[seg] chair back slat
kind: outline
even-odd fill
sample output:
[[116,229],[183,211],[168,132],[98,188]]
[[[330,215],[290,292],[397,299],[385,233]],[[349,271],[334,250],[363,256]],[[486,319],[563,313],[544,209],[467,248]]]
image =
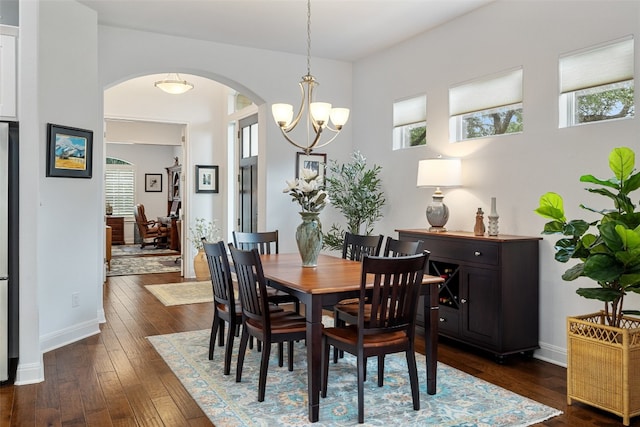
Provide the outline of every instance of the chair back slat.
[[374,256],[379,256],[381,247],[384,236],[382,235],[358,235],[347,232],[345,232],[342,254],[342,258],[358,261],[361,261],[365,255]]
[[235,298],[228,257],[226,250],[226,244],[221,240],[220,242],[212,243],[203,242],[203,246],[207,260],[209,268],[212,284],[214,299],[216,303],[224,304],[228,306],[230,314],[235,316]]
[[[414,334],[416,313],[419,293],[429,255],[427,251],[422,254],[402,257],[378,257],[364,256],[363,261],[358,319],[358,330],[361,338],[367,335],[403,330],[412,338]],[[365,322],[365,304],[369,305],[370,312]],[[371,276],[373,286],[369,289],[367,282],[371,283]]]
[[239,232],[235,231],[233,232],[234,246],[241,250],[248,250],[257,249],[260,254],[279,254],[278,230],[274,231],[264,232]]
[[265,331],[271,330],[266,284],[259,253],[257,249],[247,250],[236,249],[231,243],[229,245],[237,278],[239,294],[242,310],[243,318],[248,319],[252,319],[261,322]]

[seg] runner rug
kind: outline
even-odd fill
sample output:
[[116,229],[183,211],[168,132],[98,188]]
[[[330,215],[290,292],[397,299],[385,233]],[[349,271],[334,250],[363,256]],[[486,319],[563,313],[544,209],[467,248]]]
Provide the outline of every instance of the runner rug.
[[165,284],[147,285],[144,287],[166,306],[209,302],[213,302],[213,293],[211,281],[201,281],[199,282],[189,282]]
[[[355,358],[348,354],[336,364],[330,363],[328,396],[320,399],[320,418],[318,423],[308,423],[306,360],[304,342],[296,343],[294,371],[288,372],[286,361],[283,368],[277,367],[277,352],[273,349],[267,379],[265,402],[257,402],[258,373],[260,353],[254,350],[247,350],[241,383],[235,383],[235,366],[239,339],[236,339],[231,375],[223,375],[223,347],[216,347],[213,361],[208,360],[209,329],[189,332],[147,337],[212,422],[216,427],[239,426],[357,426],[357,387]],[[426,394],[425,361],[423,356],[418,357],[421,409],[413,411],[405,356],[401,353],[385,357],[385,387],[377,388],[377,361],[371,357],[368,367],[368,378],[365,384],[365,426],[528,426],[561,414],[559,410],[544,405],[474,377],[441,363],[438,364],[437,393],[433,396]]]

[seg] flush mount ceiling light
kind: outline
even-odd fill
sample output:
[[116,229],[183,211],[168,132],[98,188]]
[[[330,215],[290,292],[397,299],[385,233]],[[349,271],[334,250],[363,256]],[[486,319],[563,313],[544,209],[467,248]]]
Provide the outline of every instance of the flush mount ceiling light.
[[[278,103],[272,105],[272,114],[286,140],[308,154],[314,149],[322,147],[333,141],[338,135],[349,118],[349,108],[332,108],[332,104],[324,102],[313,102],[313,88],[319,84],[311,74],[310,70],[311,30],[311,11],[310,0],[307,0],[307,73],[299,83],[302,98],[299,110],[295,118],[293,118],[293,106],[289,104]],[[288,134],[299,124],[303,114],[306,118],[307,128],[307,144],[301,144],[294,141]],[[321,134],[327,130],[334,134],[321,143]],[[329,126],[329,119],[333,123],[333,127]]]
[[169,94],[181,94],[193,89],[194,85],[180,78],[179,74],[175,73],[168,74],[166,79],[157,81],[154,84],[154,86]]

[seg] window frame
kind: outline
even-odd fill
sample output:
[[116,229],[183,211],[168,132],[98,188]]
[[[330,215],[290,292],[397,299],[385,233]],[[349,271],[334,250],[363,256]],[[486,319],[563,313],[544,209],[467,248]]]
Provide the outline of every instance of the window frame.
[[[107,157],[105,168],[105,204],[110,203],[113,209],[112,216],[122,216],[126,218],[133,218],[134,214],[133,214],[137,196],[136,189],[136,169],[134,164],[123,160],[111,157]],[[108,188],[110,187],[109,183],[110,175],[115,171],[127,171],[126,175],[130,176],[131,188],[131,192],[124,196],[115,196],[111,199],[111,194],[115,194]],[[122,207],[127,205],[126,199],[130,199],[132,203],[130,209],[130,210]],[[108,163],[110,158],[118,163]],[[118,199],[123,199],[124,197],[125,201],[119,200]],[[111,186],[116,186],[119,184],[115,184]]]
[[[410,148],[428,146],[427,133],[427,98],[426,94],[416,95],[394,101],[392,108],[392,118],[393,122],[392,137],[392,149],[395,151]],[[424,143],[411,145],[411,139],[410,134],[412,130],[419,128],[424,128]]]

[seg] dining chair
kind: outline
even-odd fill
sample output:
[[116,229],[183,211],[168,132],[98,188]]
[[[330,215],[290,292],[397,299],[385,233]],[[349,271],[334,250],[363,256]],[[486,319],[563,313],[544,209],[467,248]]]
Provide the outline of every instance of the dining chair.
[[[388,235],[383,253],[383,257],[395,257],[416,255],[422,253],[423,240],[414,241],[394,239]],[[345,324],[356,324],[359,304],[358,298],[340,301],[334,308],[334,318],[337,326],[341,326]],[[334,362],[338,361],[334,354]]]
[[[235,247],[242,250],[246,250],[257,249],[260,254],[279,254],[279,245],[278,230],[273,231],[261,232],[243,232],[233,231],[232,233]],[[267,287],[269,299],[273,304],[280,304],[293,303],[295,307],[295,311],[299,313],[299,300],[295,297],[270,287]]]
[[[356,324],[323,329],[322,352],[322,372],[321,397],[326,397],[328,389],[329,350],[332,345],[357,357],[358,415],[358,423],[364,423],[364,396],[365,364],[368,357],[378,356],[378,360],[386,355],[405,351],[409,376],[414,410],[420,410],[420,404],[415,349],[415,324],[419,293],[428,259],[428,255],[425,253],[417,255],[404,257],[374,257],[366,255],[362,261],[362,267],[358,316]],[[378,363],[378,386],[382,388],[384,380],[384,364]],[[365,303],[368,294],[369,301]]]
[[210,337],[209,350],[209,360],[213,359],[216,336],[219,332],[218,346],[224,346],[224,334],[225,322],[228,323],[228,335],[225,349],[224,366],[224,374],[229,376],[234,337],[237,336],[238,329],[242,323],[242,315],[240,303],[235,298],[229,262],[225,244],[222,240],[216,243],[209,243],[203,242],[203,246],[206,256],[210,272],[213,291],[214,303],[214,314]]
[[293,371],[293,342],[306,339],[306,319],[295,312],[287,311],[272,314],[269,310],[269,303],[267,293],[267,282],[264,276],[260,255],[257,249],[247,250],[236,249],[231,243],[229,246],[236,273],[241,304],[243,326],[238,357],[236,376],[236,381],[240,383],[246,349],[249,337],[254,337],[263,344],[259,376],[258,393],[258,402],[264,401],[267,375],[271,347],[272,343],[278,343],[280,352],[284,341],[288,343],[288,370]]

